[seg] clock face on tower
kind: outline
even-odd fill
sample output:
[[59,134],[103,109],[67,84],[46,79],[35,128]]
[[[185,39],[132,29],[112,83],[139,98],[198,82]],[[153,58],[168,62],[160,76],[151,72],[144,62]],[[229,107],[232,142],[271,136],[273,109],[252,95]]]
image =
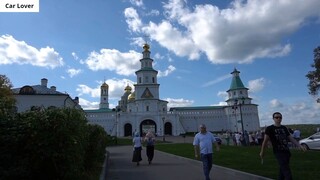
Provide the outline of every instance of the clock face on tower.
[[148,88],[146,88],[141,97],[142,98],[153,98],[154,97]]

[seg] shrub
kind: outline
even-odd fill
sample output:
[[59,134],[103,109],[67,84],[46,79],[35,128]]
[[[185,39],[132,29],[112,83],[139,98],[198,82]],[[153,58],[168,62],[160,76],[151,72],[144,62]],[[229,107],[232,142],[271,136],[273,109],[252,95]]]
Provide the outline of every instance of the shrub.
[[88,125],[84,115],[81,111],[73,109],[66,109],[52,108],[38,111],[31,111],[19,114],[10,120],[6,119],[1,119],[0,128],[0,141],[1,145],[0,150],[0,179],[87,179],[85,175],[90,174],[91,165],[100,163],[105,153],[105,140],[102,127]]

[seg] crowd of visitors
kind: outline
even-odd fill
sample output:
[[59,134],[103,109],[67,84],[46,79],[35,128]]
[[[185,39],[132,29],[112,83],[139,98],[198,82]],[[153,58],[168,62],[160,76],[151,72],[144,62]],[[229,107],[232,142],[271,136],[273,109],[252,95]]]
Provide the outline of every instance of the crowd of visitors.
[[247,146],[262,145],[263,140],[264,136],[264,132],[263,130],[255,132],[247,132],[245,129],[244,134],[241,132],[226,132],[221,135],[217,135],[221,137],[220,138],[225,140],[225,143],[223,144],[230,145],[231,145],[230,141],[232,138],[233,145],[236,146]]
[[[199,132],[195,135],[193,143],[194,147],[195,158],[201,160],[203,165],[203,172],[206,180],[210,180],[210,173],[212,166],[213,149],[212,144],[216,144],[216,151],[220,151],[221,139],[225,141],[221,144],[239,146],[261,146],[261,150],[259,154],[263,164],[263,159],[266,147],[272,147],[275,157],[279,164],[279,179],[292,179],[291,171],[289,166],[289,162],[291,155],[289,148],[297,148],[306,151],[306,149],[298,143],[301,137],[301,133],[299,129],[291,129],[281,125],[282,117],[282,113],[276,112],[272,115],[274,122],[274,124],[267,127],[265,129],[254,132],[249,132],[245,130],[241,132],[231,132],[227,131],[217,136],[206,130],[206,125],[202,123],[199,127]],[[138,132],[134,132],[133,145],[133,153],[132,162],[135,162],[138,167],[142,159],[141,155],[142,145],[145,144],[146,148],[146,153],[149,164],[149,166],[152,162],[154,154],[155,134],[150,130],[141,137]]]

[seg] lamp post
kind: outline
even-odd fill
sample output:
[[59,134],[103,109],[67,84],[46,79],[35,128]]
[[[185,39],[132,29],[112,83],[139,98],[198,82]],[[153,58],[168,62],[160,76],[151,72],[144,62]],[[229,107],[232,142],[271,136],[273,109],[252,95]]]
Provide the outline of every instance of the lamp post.
[[118,137],[118,132],[119,134],[118,130],[119,126],[120,114],[121,113],[117,113],[117,117],[116,128],[116,137]]
[[243,104],[244,98],[244,97],[241,98],[242,102],[238,102],[238,99],[235,100],[235,108],[236,110],[239,105],[240,119],[242,131],[242,135],[244,142],[245,140],[245,146],[246,144],[245,138],[244,135],[244,131],[245,133],[244,128],[242,115],[242,111],[241,106]]
[[236,122],[235,126],[234,126],[236,131],[238,132],[239,131],[238,126],[238,122],[236,112],[237,109],[236,102],[233,107],[232,105],[232,109],[234,109],[234,113],[233,111],[235,118],[235,122]]
[[164,120],[165,122],[165,117],[162,118],[163,124],[163,142],[165,142],[165,127]]

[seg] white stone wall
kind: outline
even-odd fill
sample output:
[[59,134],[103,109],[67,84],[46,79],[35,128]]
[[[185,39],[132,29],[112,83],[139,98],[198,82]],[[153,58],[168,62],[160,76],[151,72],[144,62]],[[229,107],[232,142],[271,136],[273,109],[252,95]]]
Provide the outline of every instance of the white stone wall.
[[65,95],[66,96],[62,95],[14,95],[16,99],[16,105],[18,109],[18,112],[23,112],[29,110],[33,106],[43,107],[46,108],[51,106],[60,107],[58,108],[69,107],[73,108],[75,107],[75,103],[74,102],[69,96]]

